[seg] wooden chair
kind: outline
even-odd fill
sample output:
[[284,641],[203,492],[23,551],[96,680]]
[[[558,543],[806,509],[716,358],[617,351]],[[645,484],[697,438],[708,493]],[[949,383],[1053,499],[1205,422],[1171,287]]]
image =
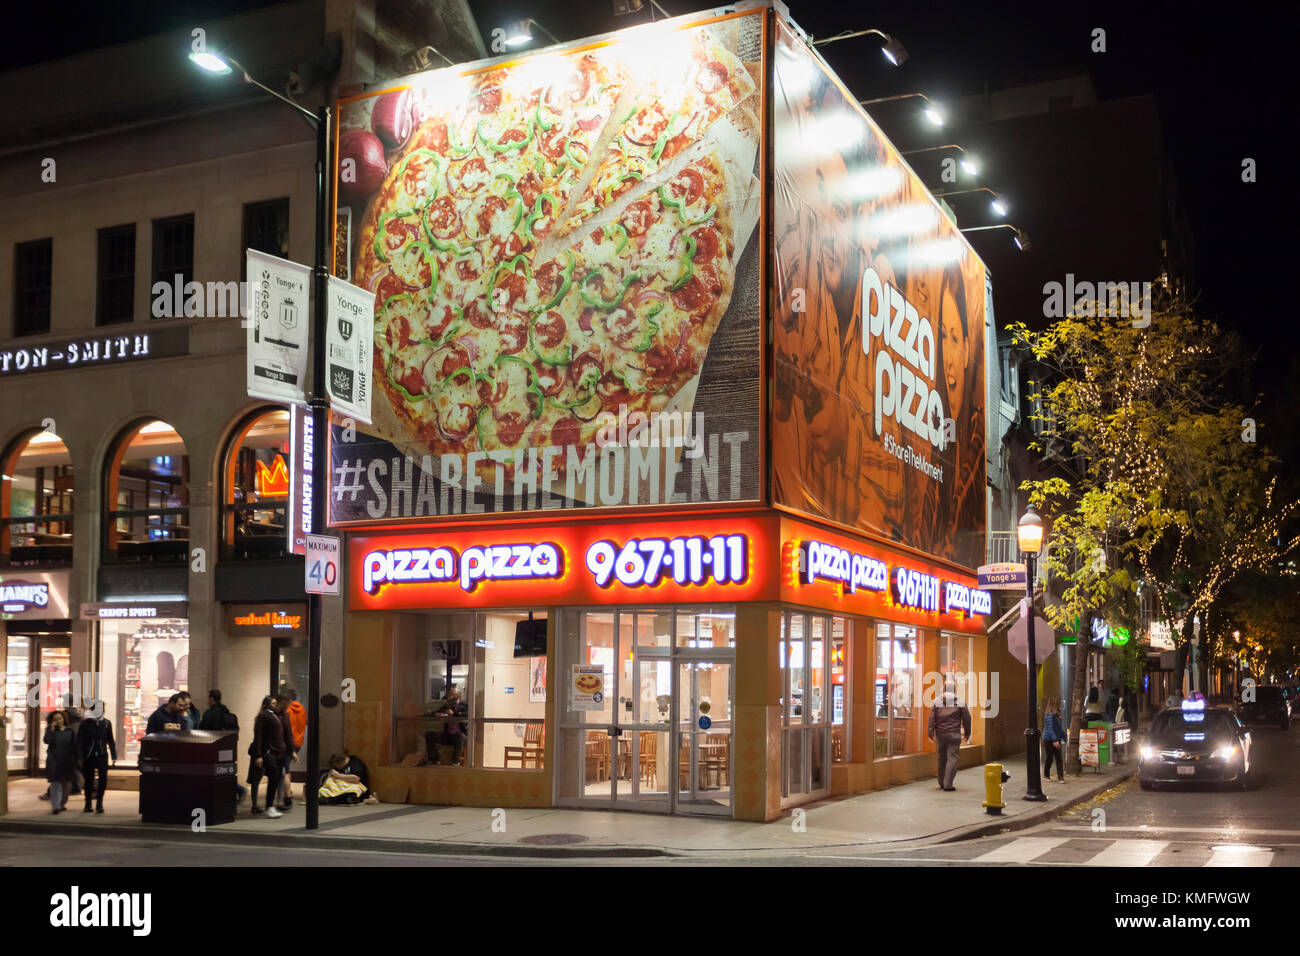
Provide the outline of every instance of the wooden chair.
[[586,781],[591,783],[594,769],[595,782],[601,782],[608,779],[610,756],[608,735],[602,731],[588,731],[586,738]]
[[706,737],[706,743],[715,748],[709,751],[708,762],[710,771],[716,775],[719,785],[729,784],[730,774],[730,734],[711,734]]
[[531,761],[535,768],[541,769],[544,761],[544,724],[531,722],[525,725],[524,742],[522,746],[514,745],[504,747],[504,767],[509,768],[513,760],[518,760],[521,769],[526,769]]
[[657,784],[657,735],[653,732],[641,732],[639,753],[640,773],[641,780],[648,786],[652,788]]

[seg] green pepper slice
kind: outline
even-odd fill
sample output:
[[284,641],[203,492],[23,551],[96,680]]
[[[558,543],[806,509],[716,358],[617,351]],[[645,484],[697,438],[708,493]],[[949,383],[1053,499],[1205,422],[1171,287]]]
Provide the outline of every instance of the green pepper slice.
[[616,234],[620,235],[617,246],[615,251],[615,255],[620,254],[626,246],[630,240],[629,234],[624,226],[620,223],[613,223],[603,227],[604,234],[607,239],[611,238]]
[[513,141],[504,145],[492,142],[482,134],[482,120],[477,128],[478,139],[484,145],[497,152],[502,153],[525,148],[532,142],[535,134],[535,126],[529,121],[527,128],[527,135],[523,141]]
[[565,141],[564,154],[566,157],[574,166],[576,170],[582,169],[585,165],[587,160],[578,158],[570,151],[575,142],[570,139]]
[[[383,241],[386,234],[386,226],[389,220],[395,218],[401,218],[414,214],[414,210],[391,211],[382,215],[376,229],[376,236],[373,244],[373,248],[376,258],[383,262],[389,262],[388,251]],[[405,247],[405,242],[394,252],[401,252]]]
[[625,277],[617,294],[613,299],[606,301],[597,293],[588,292],[588,285],[593,278],[600,276],[600,269],[589,272],[583,279],[579,290],[582,298],[588,304],[606,311],[611,311],[619,306],[628,287],[634,281],[638,281],[640,277],[638,272],[633,272]]
[[683,266],[683,271],[677,280],[670,285],[670,291],[676,291],[683,287],[694,276],[694,256],[697,248],[695,239],[691,236],[686,236],[686,247],[678,262]]
[[537,344],[535,334],[535,324],[543,313],[537,312],[529,322],[529,342],[530,346],[540,361],[547,365],[558,367],[566,366],[572,363],[574,355],[574,347],[572,343],[567,344],[567,354],[560,355],[547,353]]
[[409,402],[418,402],[428,399],[432,394],[432,392],[427,392],[417,395],[411,393],[393,377],[391,360],[385,370],[386,377],[391,385]]
[[473,150],[473,143],[466,147],[462,147],[456,142],[455,133],[455,127],[450,123],[447,124],[448,146],[450,151],[460,157],[467,157]]
[[530,278],[532,274],[530,264],[523,253],[508,262],[498,264],[494,270],[489,284],[488,297],[494,292],[502,272],[509,273],[514,273],[521,262],[524,266],[524,274]]
[[565,254],[567,258],[567,263],[562,273],[560,289],[550,301],[537,307],[535,311],[539,313],[554,308],[564,299],[571,287],[573,274],[576,263],[576,259],[572,251],[566,249]]
[[428,205],[438,194],[438,174],[441,170],[440,158],[436,152],[427,148],[417,148],[404,157],[398,167],[394,181],[400,183],[403,179],[405,168],[410,161],[421,154],[428,154],[433,160],[435,174],[430,180],[433,194],[422,204],[420,208]]
[[641,338],[633,347],[634,351],[643,353],[649,350],[653,344],[654,338],[659,334],[660,326],[652,319],[665,308],[664,302],[657,302],[647,313],[645,317],[645,329]]
[[536,198],[533,210],[528,217],[525,227],[525,231],[529,240],[535,240],[536,236],[533,232],[533,224],[544,215],[542,211],[542,203],[545,199],[550,205],[552,215],[559,211],[559,203],[555,196],[548,192],[541,192]]

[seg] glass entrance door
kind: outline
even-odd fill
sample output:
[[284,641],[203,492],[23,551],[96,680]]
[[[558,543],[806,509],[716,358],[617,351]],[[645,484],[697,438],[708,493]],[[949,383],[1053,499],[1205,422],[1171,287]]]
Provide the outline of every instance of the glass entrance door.
[[683,813],[711,813],[731,815],[731,785],[733,666],[730,657],[710,656],[702,659],[681,660],[676,664],[677,734],[678,769],[676,809]]
[[[557,802],[568,805],[661,812],[730,813],[732,664],[734,660],[734,612],[716,609],[623,609],[562,612],[558,650],[561,728]],[[581,670],[590,688],[599,677],[599,694],[576,694],[573,683]]]

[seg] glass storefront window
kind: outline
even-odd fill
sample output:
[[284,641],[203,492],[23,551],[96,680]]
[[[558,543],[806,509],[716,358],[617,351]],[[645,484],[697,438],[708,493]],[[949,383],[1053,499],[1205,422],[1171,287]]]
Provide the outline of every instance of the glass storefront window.
[[7,748],[6,758],[9,771],[18,772],[26,769],[28,759],[29,711],[26,705],[30,654],[30,639],[22,636],[11,635],[7,637],[6,676],[4,699],[4,712],[6,720]]
[[[527,612],[487,612],[483,613],[398,614],[394,669],[394,729],[391,759],[396,763],[413,754],[423,758],[454,759],[456,743],[461,744],[461,766],[542,770],[546,711],[546,656],[514,657],[516,624],[528,617]],[[461,695],[455,715],[432,716],[453,686]],[[533,614],[545,618],[545,610]]]
[[112,721],[118,745],[118,763],[133,765],[138,762],[140,738],[144,736],[149,717],[174,694],[182,690],[188,691],[188,660],[189,642],[188,621],[180,618],[128,621],[105,621],[100,624],[100,669],[103,675],[101,690],[105,715]]
[[[944,684],[951,682],[955,685],[958,695],[971,711],[974,720],[981,701],[981,696],[978,675],[971,669],[973,637],[966,635],[945,632],[940,635],[939,644],[940,670]],[[940,686],[935,689],[937,693],[944,689]]]
[[781,701],[784,727],[782,732],[783,764],[782,784],[784,797],[821,791],[829,788],[829,762],[846,762],[851,754],[848,747],[847,620],[799,612],[786,612],[782,616],[778,661],[782,676]]
[[923,709],[917,705],[921,662],[920,636],[916,628],[879,621],[876,627],[876,669],[874,702],[876,711],[874,757],[895,756],[921,752],[922,724],[926,716]]
[[832,762],[847,762],[852,754],[849,739],[852,724],[848,717],[849,706],[848,683],[849,666],[848,623],[845,618],[831,618],[830,696],[830,716],[832,727]]
[[259,413],[238,430],[232,441],[226,464],[222,525],[223,557],[283,557],[287,550],[286,528],[288,519],[289,470],[291,460],[289,411],[282,409],[274,409]]
[[121,439],[106,484],[105,560],[109,562],[130,561],[184,561],[188,555],[189,531],[188,487],[189,481],[189,461],[185,446],[179,434],[167,423],[155,420],[133,428]]
[[17,443],[0,463],[6,482],[6,495],[0,495],[0,504],[5,508],[0,514],[0,564],[11,563],[17,565],[70,563],[72,558],[73,504],[74,481],[70,453],[60,438],[50,432],[41,432]]

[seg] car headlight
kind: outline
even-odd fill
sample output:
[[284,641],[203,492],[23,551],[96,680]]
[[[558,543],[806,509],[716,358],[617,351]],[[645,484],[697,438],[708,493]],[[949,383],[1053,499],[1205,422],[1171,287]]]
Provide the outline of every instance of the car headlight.
[[1140,749],[1140,755],[1142,759],[1150,759],[1154,754],[1154,748],[1148,745],[1143,745]]
[[1214,755],[1218,758],[1226,760],[1231,758],[1237,753],[1237,747],[1234,745],[1230,745],[1222,747],[1215,751]]

